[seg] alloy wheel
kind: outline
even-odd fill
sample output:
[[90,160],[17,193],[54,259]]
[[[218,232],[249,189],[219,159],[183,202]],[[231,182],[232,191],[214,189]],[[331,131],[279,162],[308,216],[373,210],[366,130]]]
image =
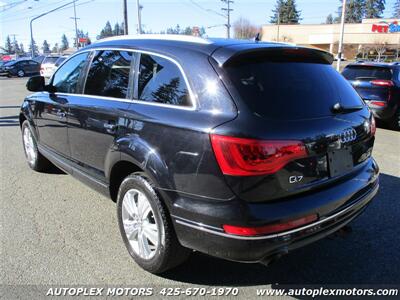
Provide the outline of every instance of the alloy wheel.
[[24,147],[27,159],[29,163],[29,164],[34,165],[37,158],[37,154],[35,145],[32,134],[29,128],[30,127],[25,127],[23,133],[23,135]]
[[148,199],[144,193],[136,189],[130,189],[125,193],[122,203],[122,220],[125,233],[131,247],[135,254],[139,256],[140,258],[148,260],[154,257],[158,248],[159,240],[159,232],[156,219],[150,203]]

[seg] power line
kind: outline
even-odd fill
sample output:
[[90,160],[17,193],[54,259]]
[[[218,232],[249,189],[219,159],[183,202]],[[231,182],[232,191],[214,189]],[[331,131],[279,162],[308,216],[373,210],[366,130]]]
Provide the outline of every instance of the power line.
[[222,14],[214,10],[210,9],[208,9],[202,6],[198,3],[193,0],[189,0],[190,3],[201,10],[202,10],[206,12],[220,16],[225,18],[227,16],[224,14]]

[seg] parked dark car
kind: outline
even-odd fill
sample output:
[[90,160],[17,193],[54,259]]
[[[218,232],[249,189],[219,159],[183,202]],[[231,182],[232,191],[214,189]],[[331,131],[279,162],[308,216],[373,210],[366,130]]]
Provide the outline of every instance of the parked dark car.
[[10,76],[8,77],[14,76],[23,77],[29,75],[34,75],[39,74],[40,70],[40,64],[33,60],[27,60],[23,59],[25,60],[18,60],[6,63],[0,68],[0,76]]
[[131,256],[145,270],[155,273],[166,271],[184,261],[192,249],[214,256],[241,262],[269,262],[292,250],[332,234],[357,217],[368,205],[378,190],[378,167],[371,155],[374,142],[375,124],[369,109],[348,82],[331,67],[333,57],[326,52],[284,44],[228,40],[207,40],[193,37],[143,36],[137,39],[126,37],[102,40],[81,50],[66,60],[56,71],[49,84],[45,85],[43,77],[32,77],[27,84],[28,90],[36,92],[25,99],[21,107],[20,120],[24,147],[29,167],[39,171],[46,170],[50,162],[117,202],[117,215],[122,238]]
[[350,81],[350,82],[369,107],[376,118],[385,122],[392,126],[395,130],[400,130],[400,63],[387,63],[363,62],[359,63],[351,64],[345,67],[342,73],[345,78]]

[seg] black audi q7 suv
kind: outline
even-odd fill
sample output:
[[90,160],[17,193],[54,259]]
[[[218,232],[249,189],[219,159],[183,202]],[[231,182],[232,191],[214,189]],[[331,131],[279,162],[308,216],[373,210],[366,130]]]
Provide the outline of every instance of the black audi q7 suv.
[[183,262],[192,250],[239,262],[269,262],[292,250],[327,236],[346,225],[364,210],[378,191],[378,167],[371,155],[374,142],[375,124],[371,112],[348,82],[331,67],[333,57],[327,52],[284,44],[231,40],[212,40],[190,37],[145,35],[138,37],[124,37],[102,40],[75,53],[58,68],[47,86],[41,76],[30,78],[26,87],[35,93],[27,97],[22,104],[20,118],[24,148],[29,167],[41,172],[53,164],[116,201],[119,226],[123,240],[131,256],[142,268],[153,273],[161,273]]

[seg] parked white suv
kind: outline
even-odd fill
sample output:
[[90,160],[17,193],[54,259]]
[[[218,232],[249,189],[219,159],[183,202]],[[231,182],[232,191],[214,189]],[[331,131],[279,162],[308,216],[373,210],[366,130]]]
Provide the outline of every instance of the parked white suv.
[[46,56],[42,62],[41,65],[40,71],[40,75],[46,78],[50,78],[54,72],[56,68],[55,65],[56,61],[61,57],[59,56],[52,55],[50,56]]

